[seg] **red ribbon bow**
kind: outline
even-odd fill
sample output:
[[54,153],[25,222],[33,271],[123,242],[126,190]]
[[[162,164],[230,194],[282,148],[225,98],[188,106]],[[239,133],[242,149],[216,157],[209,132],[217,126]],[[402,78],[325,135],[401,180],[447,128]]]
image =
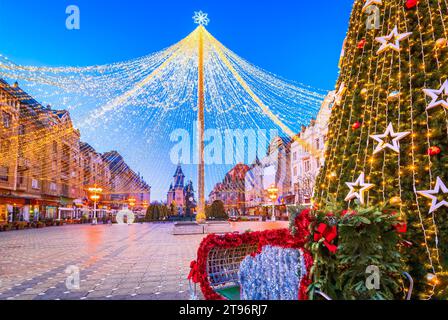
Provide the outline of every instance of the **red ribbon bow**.
[[190,265],[190,272],[188,276],[188,280],[190,280],[194,283],[199,283],[200,281],[200,274],[198,271],[198,267],[199,267],[196,261],[192,261]]
[[331,243],[337,236],[337,227],[335,226],[331,227],[323,223],[321,223],[318,227],[314,235],[314,241],[316,242],[320,241],[323,237],[324,241],[324,244],[332,254],[336,253],[337,249],[337,246]]

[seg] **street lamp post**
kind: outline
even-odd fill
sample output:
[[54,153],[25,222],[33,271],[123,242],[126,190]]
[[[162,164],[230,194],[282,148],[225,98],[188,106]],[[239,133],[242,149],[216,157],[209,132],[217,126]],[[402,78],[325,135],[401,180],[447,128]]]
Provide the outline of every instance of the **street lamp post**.
[[130,198],[128,199],[129,205],[129,206],[131,209],[132,210],[136,205],[136,199],[134,198]]
[[97,220],[97,203],[100,199],[100,195],[103,191],[103,189],[96,186],[94,187],[88,189],[88,190],[91,194],[90,198],[94,203],[93,217],[92,224],[95,225],[98,223]]
[[276,221],[275,212],[275,201],[277,200],[278,196],[278,189],[273,183],[267,190],[269,197],[272,202],[272,221]]

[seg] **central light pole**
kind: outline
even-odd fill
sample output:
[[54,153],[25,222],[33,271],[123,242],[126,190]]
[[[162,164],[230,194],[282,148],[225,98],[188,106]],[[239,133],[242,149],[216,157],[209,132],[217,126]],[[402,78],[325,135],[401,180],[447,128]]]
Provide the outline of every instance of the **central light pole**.
[[198,27],[199,38],[198,41],[199,50],[198,57],[198,152],[199,154],[198,161],[198,210],[196,218],[197,222],[202,223],[206,221],[205,208],[205,172],[204,149],[204,131],[205,127],[204,116],[204,50],[204,28],[202,24]]

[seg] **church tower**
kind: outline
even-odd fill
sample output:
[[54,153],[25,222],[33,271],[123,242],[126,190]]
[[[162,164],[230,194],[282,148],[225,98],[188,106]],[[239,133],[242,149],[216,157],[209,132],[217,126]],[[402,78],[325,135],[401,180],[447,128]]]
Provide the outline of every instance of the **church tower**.
[[174,202],[175,203],[177,207],[184,207],[186,204],[184,190],[185,186],[184,184],[185,176],[183,172],[180,164],[179,164],[173,177],[173,181],[168,192],[167,199],[167,204],[169,205],[173,203]]

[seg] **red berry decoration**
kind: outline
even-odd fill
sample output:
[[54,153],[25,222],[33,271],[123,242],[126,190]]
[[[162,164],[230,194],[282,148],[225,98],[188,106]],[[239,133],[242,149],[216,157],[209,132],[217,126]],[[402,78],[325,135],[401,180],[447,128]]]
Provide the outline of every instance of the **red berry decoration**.
[[356,122],[352,125],[352,129],[355,130],[359,129],[361,127],[361,123],[360,122]]
[[405,5],[407,9],[412,9],[416,7],[418,3],[419,0],[407,0],[406,3],[406,5]]
[[366,41],[367,40],[363,39],[362,40],[358,42],[357,47],[359,49],[363,49],[366,43]]
[[433,156],[437,155],[441,153],[441,149],[437,146],[433,146],[428,149],[428,155]]

